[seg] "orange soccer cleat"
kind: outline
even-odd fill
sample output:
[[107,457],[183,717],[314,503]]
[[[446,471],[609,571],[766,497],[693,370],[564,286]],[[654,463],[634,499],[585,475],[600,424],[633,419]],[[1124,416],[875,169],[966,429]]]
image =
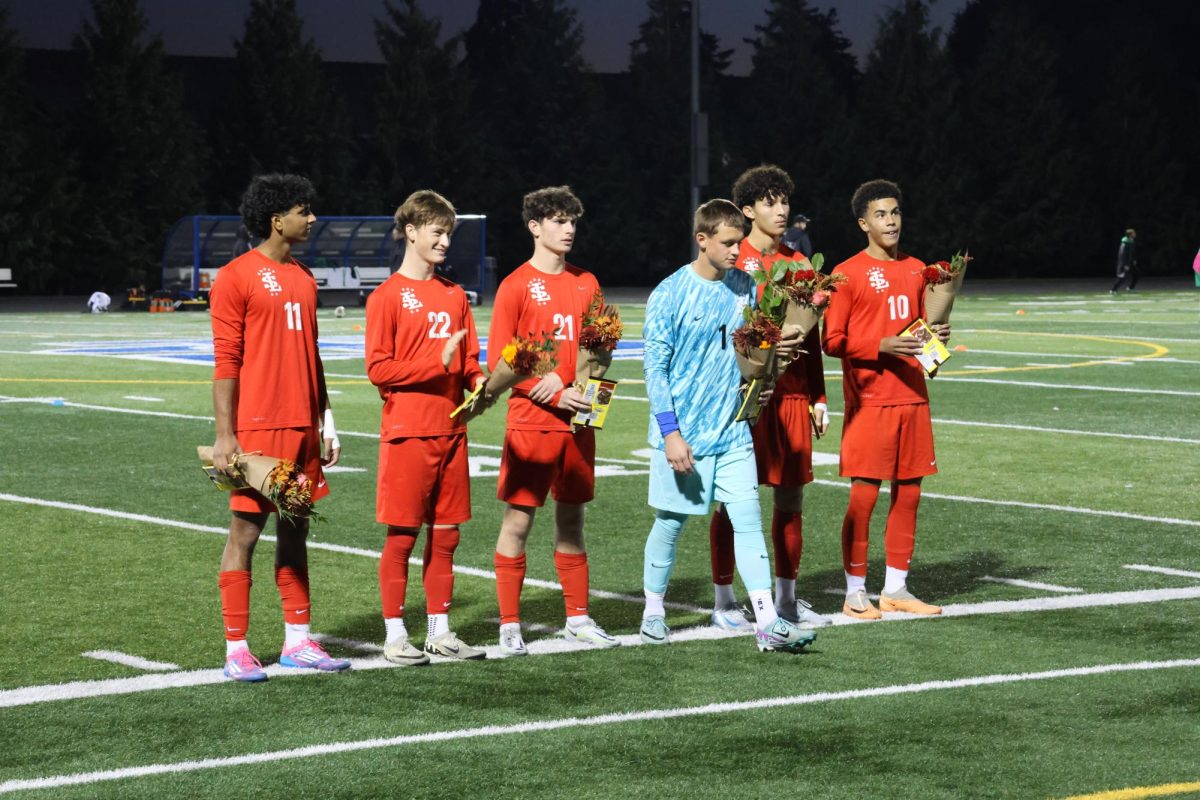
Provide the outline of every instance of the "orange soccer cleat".
[[843,614],[854,619],[877,620],[881,618],[881,612],[868,600],[865,589],[859,589],[847,596],[842,610]]
[[922,601],[911,594],[905,586],[898,591],[890,595],[881,593],[880,598],[880,609],[884,612],[903,612],[920,615],[937,615],[942,613],[942,608]]

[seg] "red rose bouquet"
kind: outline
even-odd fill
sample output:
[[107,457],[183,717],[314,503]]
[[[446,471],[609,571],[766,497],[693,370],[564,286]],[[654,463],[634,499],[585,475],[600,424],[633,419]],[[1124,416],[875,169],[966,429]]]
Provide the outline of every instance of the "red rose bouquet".
[[597,293],[593,298],[582,318],[578,341],[579,347],[577,358],[575,384],[578,388],[586,385],[589,378],[602,378],[612,362],[612,354],[623,334],[623,324],[616,306],[606,305],[601,294]]
[[939,261],[924,268],[923,274],[926,284],[924,292],[925,320],[931,325],[948,323],[955,298],[961,290],[967,265],[972,259],[966,252],[957,253],[948,261]]

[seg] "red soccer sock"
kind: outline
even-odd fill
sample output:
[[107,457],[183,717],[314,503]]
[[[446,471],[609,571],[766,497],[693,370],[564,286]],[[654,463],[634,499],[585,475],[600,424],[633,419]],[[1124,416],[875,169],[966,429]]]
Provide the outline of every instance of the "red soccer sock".
[[712,515],[710,523],[710,550],[712,577],[713,583],[718,585],[727,586],[732,584],[735,572],[734,533],[733,526],[723,507]]
[[843,567],[846,573],[859,577],[865,577],[867,572],[867,557],[869,538],[870,519],[878,496],[879,486],[865,481],[852,481],[849,502],[842,529]]
[[508,557],[496,552],[494,556],[494,564],[497,577],[496,584],[501,623],[505,624],[518,622],[520,614],[520,596],[526,572],[526,556]]
[[586,553],[570,554],[555,551],[554,556],[555,567],[563,590],[566,617],[584,616],[588,614],[589,569]]
[[891,485],[891,500],[885,532],[886,565],[896,569],[908,571],[914,550],[917,514],[921,493],[920,483],[901,483],[893,481]]
[[416,541],[415,532],[403,531],[389,527],[388,533],[379,566],[379,584],[383,614],[383,618],[396,618],[403,617],[409,568],[409,560]]
[[789,512],[776,508],[773,515],[771,532],[775,559],[775,577],[791,580],[796,580],[801,557],[803,544],[802,525],[802,514],[798,512]]
[[307,571],[284,566],[275,568],[275,579],[282,602],[285,624],[309,624],[311,605],[308,576]]
[[245,641],[248,628],[251,584],[252,586],[251,572],[246,570],[219,571],[219,586],[226,641]]
[[428,614],[448,614],[451,606],[454,581],[453,568],[453,557],[460,540],[460,530],[456,527],[451,528],[431,528],[428,532],[424,554],[423,581],[426,597]]

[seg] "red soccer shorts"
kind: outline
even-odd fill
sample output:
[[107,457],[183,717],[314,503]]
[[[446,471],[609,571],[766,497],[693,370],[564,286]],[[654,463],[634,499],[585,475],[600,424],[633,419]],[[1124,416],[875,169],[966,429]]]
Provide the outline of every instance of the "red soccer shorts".
[[377,488],[376,522],[396,527],[418,528],[425,524],[458,525],[471,520],[471,506],[466,435],[460,433],[446,436],[401,439],[396,441],[380,443]]
[[919,478],[937,473],[929,404],[909,404],[911,405],[847,407],[843,423],[840,464],[840,475],[844,477],[857,477],[884,480]]
[[[312,495],[314,502],[330,493],[321,469],[321,452],[323,444],[318,427],[307,429],[293,428],[239,431],[236,436],[244,453],[251,453],[257,451],[266,456],[290,460],[300,465],[313,486]],[[231,510],[247,513],[268,513],[276,510],[275,506],[257,491],[248,489],[232,491],[229,504]]]
[[751,429],[756,457],[759,484],[774,486],[802,486],[813,481],[812,462],[812,438],[808,399],[801,395],[790,395],[772,399]]
[[581,504],[593,500],[595,479],[595,430],[585,426],[575,432],[511,430],[506,432],[499,477],[497,495],[500,500],[515,505],[537,507],[543,506],[550,492],[558,503]]

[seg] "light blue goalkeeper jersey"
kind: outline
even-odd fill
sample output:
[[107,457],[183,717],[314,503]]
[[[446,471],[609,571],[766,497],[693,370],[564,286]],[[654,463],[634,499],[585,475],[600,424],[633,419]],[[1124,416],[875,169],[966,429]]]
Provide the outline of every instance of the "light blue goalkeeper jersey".
[[644,331],[644,373],[650,404],[649,445],[662,450],[664,445],[655,414],[674,410],[682,436],[697,457],[722,453],[752,442],[748,422],[733,422],[739,400],[737,392],[741,379],[732,344],[732,333],[744,324],[743,309],[755,303],[756,289],[752,276],[739,269],[729,269],[721,281],[704,280],[687,263],[656,286],[647,303]]

